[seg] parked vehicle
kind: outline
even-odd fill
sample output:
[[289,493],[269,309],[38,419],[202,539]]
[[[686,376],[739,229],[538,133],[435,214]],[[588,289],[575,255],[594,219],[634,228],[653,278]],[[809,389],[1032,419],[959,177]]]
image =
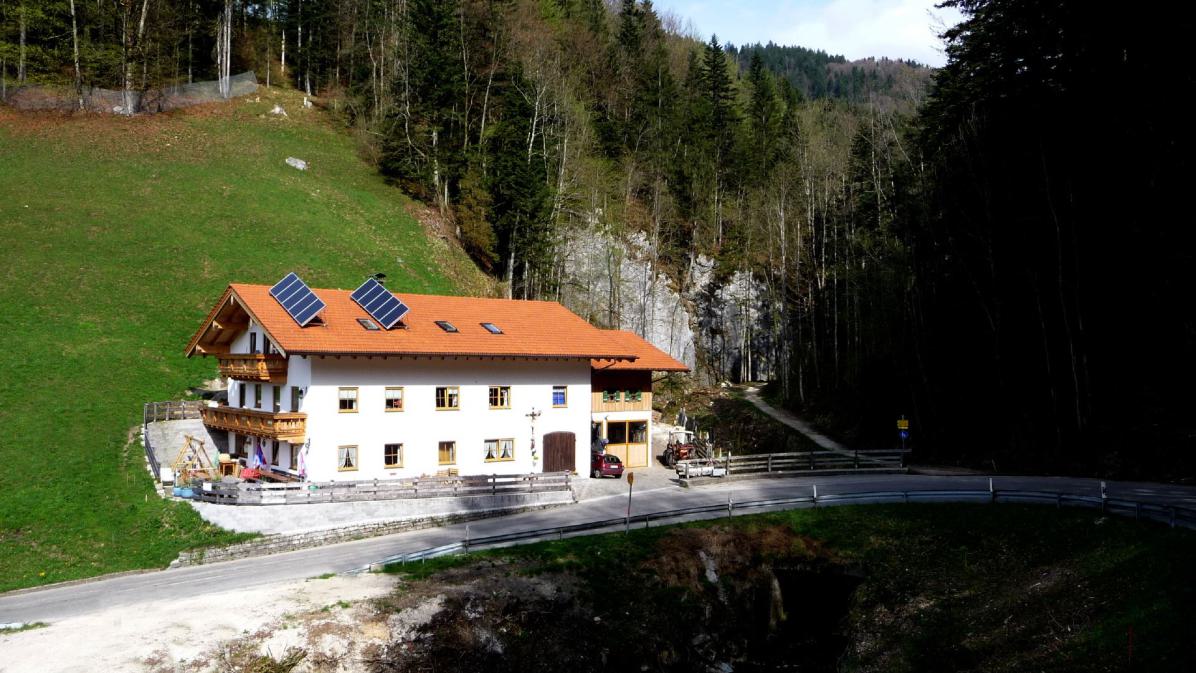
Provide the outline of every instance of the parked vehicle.
[[694,433],[688,430],[680,429],[670,431],[668,443],[662,457],[665,464],[670,467],[675,466],[678,461],[687,460],[694,457],[696,446],[694,440]]
[[622,478],[624,471],[624,466],[618,456],[603,453],[593,452],[591,463],[591,475],[594,479],[606,476],[612,476],[616,478]]

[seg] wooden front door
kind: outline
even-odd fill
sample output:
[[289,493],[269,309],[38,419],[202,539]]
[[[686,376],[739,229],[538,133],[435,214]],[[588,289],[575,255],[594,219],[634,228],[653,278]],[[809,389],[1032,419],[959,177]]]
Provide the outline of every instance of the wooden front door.
[[577,469],[575,465],[576,449],[576,439],[573,432],[555,432],[544,435],[544,472],[573,472]]

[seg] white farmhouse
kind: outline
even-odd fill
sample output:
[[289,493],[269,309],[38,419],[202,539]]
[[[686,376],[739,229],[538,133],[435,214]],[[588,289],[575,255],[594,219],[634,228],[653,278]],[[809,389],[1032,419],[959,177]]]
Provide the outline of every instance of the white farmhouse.
[[297,299],[279,286],[231,284],[188,344],[186,356],[214,356],[228,381],[227,404],[203,409],[203,421],[217,441],[227,436],[227,453],[250,460],[259,454],[270,467],[317,481],[386,479],[443,474],[514,474],[566,471],[589,476],[591,443],[606,436],[609,449],[635,468],[650,461],[651,371],[685,371],[686,367],[633,334],[599,329],[556,303],[377,292],[397,308],[387,315],[361,300],[362,290],[309,289],[291,275],[311,298]]

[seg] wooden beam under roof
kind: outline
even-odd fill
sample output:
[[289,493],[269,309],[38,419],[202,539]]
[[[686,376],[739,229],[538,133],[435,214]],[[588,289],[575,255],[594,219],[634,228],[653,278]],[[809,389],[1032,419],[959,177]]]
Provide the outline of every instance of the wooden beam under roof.
[[249,328],[251,322],[257,322],[266,333],[267,337],[279,353],[285,357],[286,353],[278,341],[253,314],[230,286],[224,292],[188,345],[185,354],[190,357],[196,354],[208,355],[229,354],[231,342],[243,331]]

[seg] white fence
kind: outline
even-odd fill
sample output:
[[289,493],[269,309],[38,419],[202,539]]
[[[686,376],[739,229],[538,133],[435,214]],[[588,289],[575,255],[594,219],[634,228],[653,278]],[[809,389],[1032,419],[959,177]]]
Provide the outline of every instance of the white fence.
[[413,498],[459,497],[490,495],[536,493],[571,490],[571,475],[565,472],[511,475],[442,476],[389,480],[329,482],[254,483],[202,481],[194,487],[194,498],[206,502],[234,505],[274,505],[387,500]]

